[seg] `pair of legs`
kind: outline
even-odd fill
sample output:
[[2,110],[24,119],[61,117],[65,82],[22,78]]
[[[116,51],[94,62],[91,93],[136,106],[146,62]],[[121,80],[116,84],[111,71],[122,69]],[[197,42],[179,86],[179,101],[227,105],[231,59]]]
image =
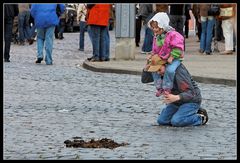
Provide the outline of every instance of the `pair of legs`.
[[212,50],[211,51],[211,46],[213,33],[213,29],[215,22],[215,18],[213,16],[209,16],[205,17],[201,16],[201,24],[202,30],[201,34],[200,47],[200,51],[201,53],[206,52],[206,54],[211,54]]
[[79,43],[79,49],[80,51],[84,51],[84,36],[86,29],[87,25],[85,21],[80,21],[79,28],[80,28]]
[[186,103],[179,106],[173,104],[169,104],[164,108],[162,110],[160,114],[157,119],[158,124],[161,125],[170,125],[178,127],[191,126],[198,126],[203,124],[203,122],[202,118],[200,114],[198,114],[198,110],[200,109],[200,105],[196,103]]
[[162,78],[161,76],[158,72],[154,72],[152,73],[154,81],[155,86],[157,90],[156,96],[160,96],[164,91],[170,93],[172,88],[173,88],[173,82],[175,74],[175,72],[178,66],[180,65],[181,61],[177,59],[174,59],[172,63],[166,65],[165,73],[164,74]]
[[107,61],[109,60],[110,50],[110,39],[108,26],[90,25],[88,27],[88,31],[90,38],[90,39],[92,43],[93,51],[93,55],[90,61]]
[[43,60],[43,50],[45,46],[46,55],[45,56],[45,61],[47,65],[51,65],[52,63],[52,58],[53,42],[53,38],[55,27],[56,26],[50,26],[52,27],[44,28],[38,28],[37,31],[37,59],[36,63],[41,63],[41,60]]
[[186,103],[179,106],[173,104],[169,104],[164,108],[162,110],[160,114],[157,119],[158,124],[161,125],[170,125],[178,127],[189,126],[197,126],[202,125],[202,118],[198,112],[200,105],[196,103]]

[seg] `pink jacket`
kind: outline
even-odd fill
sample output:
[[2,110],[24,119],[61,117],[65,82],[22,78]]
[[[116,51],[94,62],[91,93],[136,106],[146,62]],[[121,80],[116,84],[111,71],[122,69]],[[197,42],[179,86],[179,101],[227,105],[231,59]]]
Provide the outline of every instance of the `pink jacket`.
[[170,54],[173,48],[177,48],[181,50],[182,52],[180,58],[183,58],[184,44],[184,37],[179,33],[175,31],[169,31],[168,33],[167,31],[165,38],[163,46],[159,47],[156,43],[156,37],[154,37],[153,42],[152,53],[154,54],[158,54],[162,59],[167,60],[170,56]]

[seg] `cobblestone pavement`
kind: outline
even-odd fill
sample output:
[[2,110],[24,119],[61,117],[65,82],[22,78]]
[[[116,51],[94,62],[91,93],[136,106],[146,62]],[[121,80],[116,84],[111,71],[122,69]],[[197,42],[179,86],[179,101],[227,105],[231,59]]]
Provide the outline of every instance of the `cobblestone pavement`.
[[[81,67],[82,61],[91,55],[91,47],[89,42],[88,35],[86,35],[86,52],[78,52],[78,33],[64,33],[64,40],[54,40],[53,65],[49,66],[43,62],[40,66],[34,63],[36,56],[36,44],[23,46],[13,45],[11,52],[11,63],[4,63],[4,109],[3,114],[4,130],[3,159],[10,159],[80,159],[150,159],[195,159],[233,159],[237,158],[236,87],[198,83],[202,91],[203,101],[202,106],[208,110],[209,122],[204,126],[182,128],[157,126],[156,121],[162,103],[160,99],[155,96],[155,88],[150,84],[141,84],[139,76],[118,74],[99,73],[86,70]],[[66,148],[63,142],[76,136],[86,139],[110,138],[119,143],[126,142],[130,145],[112,149]]]

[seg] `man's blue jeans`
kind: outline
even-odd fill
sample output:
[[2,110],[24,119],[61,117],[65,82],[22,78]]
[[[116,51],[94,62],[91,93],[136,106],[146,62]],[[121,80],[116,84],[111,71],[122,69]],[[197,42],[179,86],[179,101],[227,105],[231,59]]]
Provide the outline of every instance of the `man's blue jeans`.
[[173,104],[167,104],[165,108],[163,108],[163,109],[158,117],[157,121],[159,125],[170,125],[178,127],[189,126],[198,126],[202,124],[202,118],[197,113],[200,107],[200,105],[196,103],[186,103],[179,106],[177,106]]
[[94,59],[99,60],[104,60],[109,59],[109,55],[110,42],[108,26],[88,25],[88,30],[91,42],[92,42],[93,51],[93,55]]
[[212,52],[211,47],[212,40],[213,34],[213,29],[215,22],[215,18],[212,16],[205,17],[201,16],[201,24],[202,30],[200,44],[200,49],[203,51],[207,53],[211,53]]
[[80,28],[79,43],[79,48],[80,50],[84,50],[84,36],[86,29],[87,25],[86,27],[86,22],[82,21],[80,21],[79,28]]
[[27,39],[30,39],[31,37],[30,27],[29,24],[30,13],[29,11],[25,11],[21,13],[19,13],[18,18],[18,24],[19,36],[19,40],[20,42],[24,42],[26,38]]
[[50,26],[52,27],[44,28],[38,28],[37,31],[37,51],[38,53],[37,58],[43,58],[43,54],[44,44],[45,46],[45,52],[46,50],[45,60],[46,64],[52,64],[52,56],[53,42],[53,38],[54,34],[55,26]]

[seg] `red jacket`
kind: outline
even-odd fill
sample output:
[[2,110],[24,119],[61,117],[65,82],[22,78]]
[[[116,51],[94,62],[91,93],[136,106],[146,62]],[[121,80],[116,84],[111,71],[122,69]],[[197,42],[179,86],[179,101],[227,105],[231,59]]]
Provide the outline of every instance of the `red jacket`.
[[89,8],[89,15],[87,20],[87,24],[89,25],[93,25],[108,26],[110,13],[110,4],[98,4],[94,5],[90,10]]

